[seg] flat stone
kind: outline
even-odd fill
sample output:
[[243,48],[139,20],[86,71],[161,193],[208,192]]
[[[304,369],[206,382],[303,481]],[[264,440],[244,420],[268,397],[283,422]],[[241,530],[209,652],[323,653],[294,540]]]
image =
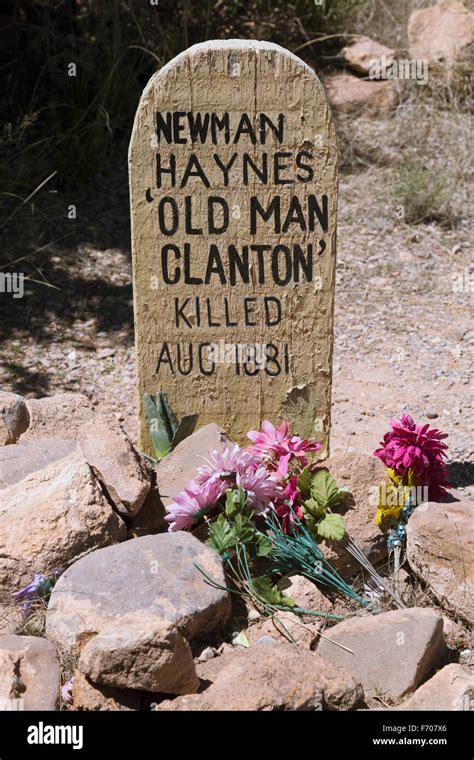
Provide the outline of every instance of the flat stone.
[[27,430],[29,422],[29,417],[25,400],[22,396],[14,393],[0,391],[0,446],[3,446],[15,443],[23,432]]
[[5,593],[16,591],[22,586],[31,581],[35,573],[49,574],[56,569],[62,570],[83,555],[93,550],[122,540],[126,534],[125,524],[112,509],[95,480],[89,467],[78,453],[73,454],[29,475],[18,483],[0,490],[0,586]]
[[[0,635],[0,710],[15,709],[51,711],[56,710],[59,697],[60,677],[60,670],[56,649],[52,643],[43,638],[32,636]],[[9,700],[21,700],[21,708],[9,704]]]
[[347,65],[354,71],[360,74],[366,75],[370,75],[372,70],[371,62],[385,60],[387,67],[394,61],[395,51],[373,40],[366,36],[361,36],[342,49],[341,53]]
[[384,113],[395,108],[400,98],[399,87],[393,80],[364,80],[350,74],[336,74],[326,78],[324,83],[329,101],[332,107],[341,112],[361,112],[373,114]]
[[119,423],[113,415],[100,415],[95,419],[85,423],[78,432],[78,445],[85,459],[104,488],[120,514],[127,517],[136,515],[140,510],[150,489],[151,483],[151,471],[135,450],[129,438]]
[[474,676],[471,670],[455,663],[446,666],[440,670],[429,680],[425,683],[408,699],[397,706],[395,710],[412,711],[472,711],[474,707]]
[[22,479],[33,473],[43,469],[52,463],[60,460],[71,454],[76,448],[75,442],[69,439],[51,438],[18,442],[14,445],[0,448],[0,489],[19,483]]
[[[322,658],[340,666],[362,683],[366,697],[371,698],[379,694],[384,694],[392,699],[397,700],[413,691],[427,679],[440,664],[447,651],[443,636],[443,624],[441,616],[430,608],[412,608],[361,617],[353,617],[325,631],[325,635],[331,639],[321,639],[316,651]],[[337,643],[347,648],[343,649]]]
[[474,502],[466,499],[460,501],[448,503],[428,502],[417,507],[411,516],[407,526],[407,558],[412,569],[428,585],[444,608],[453,612],[469,623],[474,619]]
[[91,420],[96,416],[87,396],[77,393],[65,393],[39,399],[25,399],[30,421],[28,429],[21,437],[21,442],[41,438],[51,438],[55,437],[76,440],[77,432],[86,421]]
[[242,710],[261,711],[286,710],[290,711],[349,710],[356,708],[363,699],[363,691],[359,683],[340,668],[325,661],[313,653],[294,645],[262,641],[259,645],[222,655],[197,666],[197,672],[204,688],[200,693],[162,702],[156,707],[156,711],[187,711]]
[[216,424],[211,423],[199,429],[185,439],[167,456],[158,464],[156,470],[157,484],[162,501],[165,507],[172,503],[173,497],[185,487],[197,474],[197,467],[204,464],[203,458],[207,457],[212,450],[221,450],[231,443],[225,431]]
[[222,562],[218,554],[185,531],[141,537],[96,551],[77,562],[60,577],[51,595],[46,620],[47,635],[69,652],[112,623],[120,627],[121,618],[135,614],[139,621],[145,613],[149,621],[173,623],[187,639],[212,630],[227,621],[230,611],[229,594],[206,583],[196,564],[220,584],[225,583]]

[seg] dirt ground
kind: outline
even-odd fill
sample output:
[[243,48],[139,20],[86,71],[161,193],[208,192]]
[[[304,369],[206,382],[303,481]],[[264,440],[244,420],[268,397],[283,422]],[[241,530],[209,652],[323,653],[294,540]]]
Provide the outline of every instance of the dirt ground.
[[[392,417],[404,412],[449,432],[450,460],[456,463],[456,484],[473,495],[473,400],[471,376],[474,335],[471,318],[474,276],[469,267],[469,241],[473,237],[465,205],[472,176],[467,161],[469,150],[469,115],[445,111],[414,110],[410,100],[388,117],[350,119],[339,124],[342,154],[338,231],[332,424],[332,450],[373,452]],[[103,407],[114,411],[134,438],[136,431],[136,410],[130,246],[126,167],[112,164],[78,204],[76,222],[63,222],[55,244],[47,246],[31,258],[37,271],[22,300],[3,302],[0,386],[33,397],[80,390]],[[389,192],[390,176],[406,153],[422,154],[439,170],[456,177],[449,218],[416,225],[406,224],[397,214],[397,200]],[[74,197],[61,199],[64,206],[77,201]]]

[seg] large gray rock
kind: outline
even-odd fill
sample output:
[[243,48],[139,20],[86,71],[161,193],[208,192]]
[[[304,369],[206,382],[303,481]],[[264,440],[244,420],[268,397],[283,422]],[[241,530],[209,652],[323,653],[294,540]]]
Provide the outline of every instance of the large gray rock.
[[22,441],[35,439],[56,437],[75,440],[78,432],[82,425],[95,417],[94,410],[86,396],[78,393],[67,393],[39,399],[27,399],[26,403],[30,421],[28,428],[21,438]]
[[407,555],[411,568],[429,586],[443,607],[453,612],[471,624],[474,617],[474,502],[467,500],[457,502],[447,503],[428,502],[419,506],[411,516],[407,526]]
[[367,699],[382,693],[395,701],[412,692],[431,675],[448,652],[443,637],[443,618],[431,608],[414,608],[388,612],[377,615],[351,618],[325,631],[326,638],[321,640],[316,651],[322,658],[340,666],[362,683]]
[[20,395],[8,392],[0,392],[0,446],[3,446],[15,443],[23,432],[28,428],[29,421],[29,417],[24,397]]
[[186,639],[210,631],[226,621],[230,613],[229,593],[214,588],[206,583],[196,564],[221,585],[225,582],[221,559],[218,554],[186,532],[176,532],[142,537],[96,551],[78,561],[60,577],[51,595],[46,621],[47,634],[65,649],[71,650],[112,623],[120,624],[121,617],[135,614],[138,620],[146,612],[149,621],[165,621],[176,625]]
[[0,448],[0,489],[13,485],[32,473],[43,469],[52,463],[61,460],[75,451],[76,446],[75,442],[69,439],[50,438],[20,442],[12,446],[7,446]]
[[46,626],[47,635],[66,651],[80,653],[79,670],[93,682],[113,687],[178,694],[194,692],[198,687],[193,660],[187,639],[208,632],[226,621],[230,613],[229,593],[214,588],[205,582],[196,565],[221,584],[225,582],[221,559],[217,554],[188,533],[180,532],[133,539],[120,545],[96,551],[79,561],[61,576],[52,593],[47,613]]
[[22,700],[22,710],[39,710],[52,711],[56,710],[59,697],[60,683],[60,670],[56,650],[53,644],[45,639],[36,637],[9,635],[0,635],[0,710],[11,710],[16,708],[8,701],[13,700]]
[[324,661],[316,655],[295,645],[263,644],[220,656],[198,665],[197,672],[205,688],[200,693],[162,702],[155,708],[160,711],[190,710],[194,711],[241,710],[261,711],[284,710],[292,711],[349,710],[356,708],[363,698],[363,691],[359,683],[340,668]]
[[95,481],[88,465],[78,454],[74,454],[26,477],[18,483],[0,491],[0,586],[4,592],[16,591],[32,579],[34,573],[49,573],[56,569],[61,570],[91,550],[122,540],[126,534],[125,524],[114,512]]
[[203,458],[207,457],[212,450],[222,450],[227,445],[231,445],[230,440],[224,430],[215,424],[211,423],[201,428],[185,439],[167,456],[158,464],[156,470],[157,484],[162,501],[165,507],[173,501],[173,497],[186,486],[188,482],[196,476],[196,468],[204,463]]
[[[358,547],[374,565],[384,560],[387,555],[386,537],[378,526],[375,519],[377,502],[374,496],[379,486],[388,482],[386,468],[378,458],[364,454],[350,453],[337,453],[322,463],[332,474],[340,488],[346,487],[350,493],[337,510],[343,514],[346,530]],[[326,556],[337,571],[345,576],[349,576],[360,570],[360,566],[353,557],[336,542],[322,542]]]
[[128,437],[116,419],[113,415],[100,415],[95,419],[88,422],[78,431],[78,443],[85,459],[113,502],[118,512],[125,517],[132,517],[139,512],[148,494],[151,484],[151,470],[139,456],[133,447]]
[[424,684],[408,699],[398,705],[395,709],[406,711],[474,711],[474,674],[468,669],[454,663],[444,667],[439,671],[428,681]]
[[84,646],[78,664],[78,669],[94,683],[122,689],[133,689],[172,694],[186,694],[196,692],[199,685],[189,644],[173,624],[158,619],[155,615],[142,611],[139,617],[134,613],[121,617],[119,625],[115,622],[105,627]]

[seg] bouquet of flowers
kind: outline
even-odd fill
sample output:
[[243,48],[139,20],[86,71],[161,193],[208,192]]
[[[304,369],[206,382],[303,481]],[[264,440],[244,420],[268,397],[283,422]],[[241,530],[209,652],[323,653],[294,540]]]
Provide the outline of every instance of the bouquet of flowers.
[[[245,596],[262,611],[273,616],[280,610],[291,607],[293,612],[331,617],[326,613],[299,609],[294,602],[279,591],[274,579],[297,572],[305,575],[313,581],[335,588],[363,606],[369,606],[369,600],[356,593],[331,566],[318,544],[321,539],[340,541],[346,534],[343,517],[337,509],[344,496],[344,489],[340,489],[328,469],[310,459],[322,447],[317,441],[292,434],[287,420],[275,427],[270,421],[264,421],[260,430],[249,432],[250,445],[243,449],[236,445],[211,452],[197,469],[195,478],[179,493],[174,496],[166,517],[172,531],[194,529],[200,525],[207,525],[207,543],[223,556],[230,584],[229,590]],[[208,583],[214,583],[213,579],[206,577]]]

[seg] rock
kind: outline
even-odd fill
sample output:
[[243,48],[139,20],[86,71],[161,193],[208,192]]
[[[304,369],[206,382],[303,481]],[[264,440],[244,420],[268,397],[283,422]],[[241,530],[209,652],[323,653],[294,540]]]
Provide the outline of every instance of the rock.
[[0,635],[0,709],[16,709],[12,705],[8,705],[4,700],[22,700],[23,704],[21,709],[29,711],[36,710],[52,711],[56,710],[59,697],[60,679],[60,670],[55,647],[52,643],[43,638],[32,636]]
[[409,54],[412,59],[428,60],[430,71],[437,73],[444,72],[450,79],[455,71],[469,75],[474,61],[474,12],[456,0],[438,0],[437,4],[428,8],[423,8],[412,13],[408,23]]
[[134,516],[139,512],[149,492],[151,483],[151,470],[141,459],[121,426],[113,415],[102,415],[84,424],[78,432],[78,443],[84,457],[119,512],[123,516]]
[[141,702],[141,692],[128,689],[114,689],[101,685],[93,684],[77,669],[74,674],[74,679],[72,691],[73,695],[73,704],[74,710],[83,711],[136,711],[140,710]]
[[429,680],[418,689],[410,698],[398,705],[395,709],[407,711],[472,711],[474,707],[474,673],[458,664],[449,664],[440,670]]
[[283,579],[278,582],[278,587],[287,596],[295,600],[298,606],[305,609],[322,612],[331,612],[334,606],[331,600],[323,594],[321,590],[305,576],[299,575],[295,575],[288,578]]
[[6,446],[0,449],[0,490],[19,482],[24,478],[32,473],[43,469],[53,462],[59,461],[74,452],[76,446],[75,442],[69,439],[51,438],[19,442],[12,446]]
[[87,397],[77,393],[67,393],[39,399],[25,399],[30,421],[28,429],[21,437],[21,442],[42,438],[58,438],[75,440],[79,430],[84,423],[94,418],[95,413]]
[[[316,651],[322,658],[340,666],[362,683],[366,697],[371,698],[379,693],[396,700],[414,691],[433,672],[447,652],[443,637],[442,617],[430,608],[412,608],[361,617],[354,617],[340,623],[324,632],[331,640],[321,639]],[[331,642],[337,642],[352,651],[347,651]]]
[[216,651],[213,647],[209,646],[203,649],[199,655],[195,658],[195,662],[204,662],[216,656]]
[[310,649],[316,644],[317,640],[318,634],[322,627],[321,621],[317,622],[314,619],[302,621],[300,617],[290,612],[283,612],[278,615],[279,621],[267,617],[263,617],[257,622],[249,627],[246,632],[251,645],[256,644],[264,638],[269,638],[280,643],[284,643],[289,641],[288,634],[292,637],[293,641],[300,646]]
[[161,702],[155,709],[159,711],[191,710],[195,711],[232,710],[262,711],[283,710],[348,710],[356,708],[363,698],[363,692],[359,684],[343,670],[324,661],[313,653],[288,644],[263,643],[257,646],[222,655],[198,666],[197,673],[206,688],[200,693]]
[[341,53],[347,65],[354,71],[360,74],[367,75],[371,75],[371,62],[385,60],[387,67],[394,61],[395,51],[365,36],[361,36],[353,41],[351,44],[343,48]]
[[152,486],[139,513],[128,519],[128,538],[135,538],[146,535],[154,535],[168,530],[169,524],[165,519],[166,512],[157,487]]
[[443,621],[443,633],[449,647],[455,649],[459,649],[459,643],[466,640],[466,630],[458,623],[453,620],[445,614],[442,615]]
[[276,644],[278,643],[276,639],[271,636],[268,635],[264,635],[257,639],[255,643],[256,646],[271,645]]
[[152,641],[155,626],[164,621],[174,624],[187,639],[212,630],[227,621],[231,608],[229,594],[206,584],[195,563],[220,584],[224,583],[224,573],[219,555],[185,531],[142,537],[96,551],[77,562],[60,577],[51,595],[46,620],[47,635],[69,652],[112,624],[120,628],[120,620],[126,615],[129,622],[133,613],[139,621],[146,613]]
[[0,446],[3,446],[15,443],[23,432],[27,430],[29,422],[29,417],[24,397],[20,395],[8,392],[0,392]]
[[365,80],[349,74],[337,74],[327,77],[324,82],[330,105],[338,111],[345,112],[361,112],[368,113],[373,115],[386,112],[396,107],[400,99],[399,86],[392,80]]
[[201,428],[185,439],[167,456],[157,465],[156,472],[158,489],[165,507],[171,503],[173,496],[183,489],[196,475],[196,468],[203,463],[203,459],[214,449],[221,450],[227,445],[232,445],[224,430],[215,424],[211,423]]
[[126,688],[170,694],[183,694],[194,693],[199,685],[190,646],[175,626],[142,610],[139,617],[135,612],[121,617],[119,625],[115,622],[101,629],[99,634],[86,643],[81,653],[78,665],[79,670],[94,683],[122,689]]
[[[347,487],[351,495],[346,497],[343,504],[337,511],[343,514],[347,532],[358,547],[374,565],[384,560],[387,555],[386,537],[377,525],[375,517],[378,500],[378,489],[380,485],[388,482],[386,468],[378,458],[364,454],[348,453],[336,453],[324,462],[323,466],[328,468],[340,488]],[[360,566],[350,554],[335,542],[321,542],[328,560],[339,573],[348,576],[360,570]]]
[[474,616],[474,502],[467,500],[443,504],[430,502],[418,506],[411,516],[407,526],[407,558],[412,569],[428,585],[444,608],[450,610],[470,624]]
[[88,465],[77,453],[51,464],[41,471],[32,473],[18,483],[0,491],[0,587],[7,591],[15,591],[33,579],[34,573],[47,573],[57,569],[62,570],[77,559],[90,551],[122,540],[126,534],[125,524],[113,511],[95,481]]

